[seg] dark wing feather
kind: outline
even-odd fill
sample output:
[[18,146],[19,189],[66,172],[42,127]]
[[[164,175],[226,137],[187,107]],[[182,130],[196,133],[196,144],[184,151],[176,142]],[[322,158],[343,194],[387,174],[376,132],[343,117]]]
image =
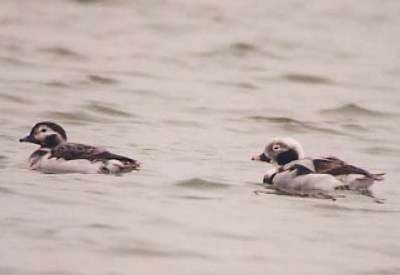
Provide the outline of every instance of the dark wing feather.
[[322,158],[314,159],[313,162],[317,173],[326,174],[330,174],[334,176],[353,174],[358,174],[363,175],[369,177],[373,177],[373,175],[367,171],[361,168],[351,165],[350,165],[343,161],[337,158],[333,157],[328,157],[326,158]]
[[295,164],[294,167],[296,171],[296,175],[299,176],[304,175],[311,174],[314,172],[308,168],[304,166],[299,164]]
[[108,152],[109,151],[104,151],[95,155],[93,155],[93,160],[97,159],[104,160],[109,160],[113,159],[121,161],[127,163],[136,163],[136,160],[126,157]]
[[62,158],[66,160],[87,159],[91,161],[98,160],[109,160],[114,159],[119,160],[126,163],[136,163],[136,161],[132,159],[122,156],[111,153],[103,149],[96,147],[88,145],[72,143],[65,143],[59,145],[52,149],[52,157],[58,158]]
[[62,158],[66,160],[82,159],[86,159],[93,160],[95,155],[97,155],[104,152],[105,150],[92,146],[82,144],[70,143],[65,143],[59,145],[52,149],[52,157],[58,158]]

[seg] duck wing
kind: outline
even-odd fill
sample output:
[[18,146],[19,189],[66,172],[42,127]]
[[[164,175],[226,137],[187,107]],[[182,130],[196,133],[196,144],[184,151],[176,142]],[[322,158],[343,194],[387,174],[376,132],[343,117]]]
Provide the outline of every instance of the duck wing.
[[97,147],[83,144],[71,143],[64,143],[59,145],[52,149],[51,153],[51,157],[57,158],[61,158],[66,160],[85,159],[92,161],[99,160],[109,160],[113,159],[118,160],[124,162],[135,162],[134,160],[129,158],[111,153],[104,149]]
[[315,169],[315,166],[312,158],[304,158],[304,159],[296,160],[290,162],[283,166],[279,168],[279,171],[291,171],[296,170],[297,175],[303,175],[313,173],[317,173]]
[[57,158],[61,158],[67,160],[84,159],[93,160],[94,156],[99,154],[105,151],[106,150],[96,147],[82,144],[72,143],[64,143],[54,147],[51,151],[51,157]]
[[384,174],[373,174],[363,169],[347,163],[342,160],[335,157],[327,157],[325,158],[319,158],[313,159],[313,161],[316,173],[325,174],[329,174],[335,176],[355,174],[362,175],[366,177],[371,178],[378,179],[378,176],[382,176]]

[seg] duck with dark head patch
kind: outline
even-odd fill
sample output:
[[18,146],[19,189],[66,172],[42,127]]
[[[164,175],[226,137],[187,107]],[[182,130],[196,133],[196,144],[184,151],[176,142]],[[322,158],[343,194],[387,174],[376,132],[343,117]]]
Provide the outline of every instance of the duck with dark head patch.
[[284,137],[286,138],[275,138],[268,143],[263,153],[252,158],[252,160],[264,161],[275,165],[275,168],[268,171],[263,180],[266,183],[282,189],[294,188],[298,190],[303,188],[303,192],[306,188],[311,188],[315,190],[319,188],[330,191],[342,189],[359,191],[363,194],[374,197],[368,188],[376,181],[383,181],[383,174],[374,174],[356,166],[347,163],[335,157],[330,156],[326,157],[304,157],[304,152],[303,148],[299,142],[292,138]]
[[136,160],[123,156],[111,153],[104,149],[97,147],[83,144],[67,142],[67,136],[65,130],[59,125],[53,122],[44,121],[36,124],[31,129],[30,134],[18,141],[23,142],[27,142],[40,145],[40,148],[33,152],[29,158],[29,167],[33,170],[37,170],[46,173],[89,173],[112,174],[119,174],[133,171],[139,169],[140,163]]

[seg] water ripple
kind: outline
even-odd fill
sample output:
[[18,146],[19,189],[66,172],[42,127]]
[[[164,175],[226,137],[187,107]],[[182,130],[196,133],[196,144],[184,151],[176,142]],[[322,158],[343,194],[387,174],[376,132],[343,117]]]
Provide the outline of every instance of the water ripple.
[[70,88],[71,86],[71,85],[64,82],[63,81],[53,80],[54,81],[50,81],[43,83],[44,85],[49,87],[64,88]]
[[83,60],[87,59],[86,57],[70,49],[60,46],[53,46],[55,47],[40,48],[39,51],[43,53],[50,54],[54,56],[64,58],[70,60],[70,59],[79,60]]
[[353,207],[355,208],[334,204],[317,204],[313,207],[320,209],[324,209],[340,211],[352,212],[356,212],[375,213],[400,213],[400,210],[379,209],[365,208],[359,208]]
[[120,110],[115,107],[112,107],[103,103],[94,101],[84,106],[85,109],[101,114],[105,115],[123,117],[132,117],[133,115],[125,111]]
[[193,179],[184,180],[177,182],[176,185],[181,187],[197,189],[215,189],[227,188],[231,187],[227,184],[216,182],[215,182],[204,180],[200,178],[191,178]]
[[195,200],[199,201],[208,200],[219,200],[222,198],[216,197],[208,197],[204,196],[188,195],[182,195],[176,196],[178,195],[174,195],[170,197],[185,199],[186,200]]
[[346,124],[341,124],[341,127],[345,129],[346,130],[355,131],[365,133],[370,131],[369,129],[363,126],[356,124],[348,123],[344,123]]
[[175,119],[167,119],[162,121],[163,124],[167,124],[179,127],[188,128],[186,127],[200,128],[204,128],[204,125],[196,121],[187,120]]
[[0,62],[3,63],[12,65],[16,66],[27,67],[36,67],[37,65],[35,63],[24,61],[20,59],[12,57],[0,57]]
[[347,133],[327,127],[323,127],[311,122],[305,122],[287,117],[280,117],[258,116],[250,116],[249,119],[259,122],[266,122],[276,124],[284,130],[291,131],[303,132],[312,131],[326,133],[336,135],[349,135]]
[[0,94],[0,98],[4,99],[3,100],[15,103],[24,104],[30,104],[33,102],[25,98],[19,96],[7,94]]
[[249,235],[245,235],[228,232],[213,232],[212,235],[216,237],[221,238],[238,241],[259,241],[259,238],[256,236]]
[[108,77],[101,76],[93,74],[89,74],[91,75],[88,75],[88,79],[92,82],[94,83],[108,85],[117,83],[118,81],[112,78]]
[[374,110],[359,106],[359,105],[350,103],[352,104],[347,104],[334,108],[321,110],[320,113],[325,115],[329,115],[345,117],[382,117],[393,116],[397,115],[393,113]]
[[0,168],[5,168],[5,164],[8,158],[9,157],[3,156],[5,155],[0,155]]
[[104,123],[107,122],[111,122],[110,120],[106,120],[103,118],[98,117],[88,114],[85,112],[81,111],[71,112],[54,111],[50,111],[42,114],[52,120],[65,120],[73,124],[81,125],[82,124],[93,122],[100,122]]
[[107,249],[107,253],[111,253],[114,255],[127,256],[131,257],[132,256],[151,257],[151,258],[155,257],[160,258],[199,258],[204,259],[209,258],[208,256],[198,252],[183,250],[165,250],[157,249],[149,247],[144,247],[122,246],[115,246]]
[[332,84],[335,82],[329,78],[328,77],[315,75],[307,74],[292,73],[290,74],[285,74],[280,77],[283,79],[292,82],[296,82],[308,84]]
[[372,155],[376,155],[387,156],[387,155],[394,156],[399,156],[400,154],[400,149],[391,147],[381,146],[372,146],[374,147],[369,147],[362,149],[362,151],[368,154]]
[[255,45],[247,42],[235,42],[228,45],[212,50],[196,54],[201,57],[208,57],[229,56],[238,57],[243,58],[241,57],[257,56],[269,58],[274,59],[283,59],[283,57],[277,54],[259,48]]
[[87,225],[88,228],[104,230],[119,230],[123,228],[121,227],[119,227],[108,224],[98,223],[94,223]]
[[16,194],[16,192],[9,188],[0,186],[0,194],[12,194],[12,195]]
[[214,84],[224,86],[233,87],[242,88],[240,89],[255,90],[259,88],[255,85],[249,82],[238,82],[220,81],[216,81],[212,83]]

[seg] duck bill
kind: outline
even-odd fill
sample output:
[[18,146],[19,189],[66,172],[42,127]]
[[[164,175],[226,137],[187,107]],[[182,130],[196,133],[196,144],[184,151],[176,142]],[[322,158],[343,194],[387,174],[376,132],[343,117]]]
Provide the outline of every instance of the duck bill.
[[27,136],[20,139],[19,138],[19,142],[26,142],[33,143],[37,143],[37,142],[34,138],[33,136],[29,135]]
[[271,163],[271,158],[270,158],[264,153],[261,154],[253,157],[252,156],[252,160],[261,161]]

